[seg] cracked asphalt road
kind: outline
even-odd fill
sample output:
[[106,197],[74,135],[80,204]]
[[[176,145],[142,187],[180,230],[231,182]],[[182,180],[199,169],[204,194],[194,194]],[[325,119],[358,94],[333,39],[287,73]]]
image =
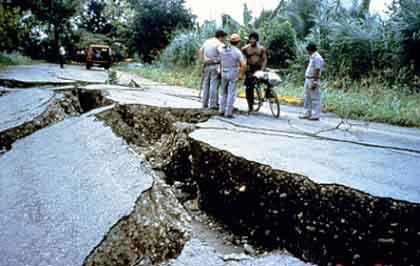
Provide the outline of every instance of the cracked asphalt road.
[[[81,265],[83,260],[117,220],[131,210],[137,197],[152,184],[153,174],[138,156],[106,126],[91,116],[84,116],[69,119],[39,131],[14,143],[12,149],[0,156],[0,265]],[[333,130],[342,120],[332,114],[324,114],[319,123],[297,120],[300,108],[283,106],[280,119],[271,118],[269,109],[265,106],[259,114],[251,116],[238,115],[234,120],[226,120],[215,117],[202,124],[191,136],[196,139],[250,160],[270,165],[274,168],[302,174],[319,183],[334,183],[358,189],[376,196],[388,197],[420,203],[419,155],[413,151],[420,151],[420,129],[411,129],[372,123],[367,124],[353,121]],[[200,108],[196,90],[163,85],[123,73],[120,81],[121,85],[127,85],[132,78],[142,87],[137,89],[118,86],[90,85],[85,88],[105,90],[107,98],[121,104],[141,104],[160,107],[181,108]],[[0,132],[20,125],[36,117],[44,111],[44,105],[54,94],[47,89],[27,89],[10,92],[0,97]],[[104,71],[87,71],[77,66],[68,67],[62,70],[52,65],[38,65],[30,67],[16,67],[0,71],[0,78],[32,83],[71,83],[82,80],[86,82],[103,83],[107,77]],[[197,265],[207,260],[203,256],[201,262],[188,254],[201,254],[200,244],[192,241],[178,261],[173,261],[172,265]],[[304,264],[292,258],[269,255],[270,263],[282,263],[291,266]],[[307,133],[329,138],[360,143],[345,143],[318,138]],[[246,110],[246,101],[238,100],[237,108]],[[398,149],[368,147],[363,144],[394,147]],[[270,265],[266,258],[261,258],[257,265]],[[223,265],[220,258],[212,257],[217,265]],[[190,256],[188,264],[181,264],[186,256]],[[245,262],[234,265],[249,265]]]
[[12,149],[0,158],[0,266],[18,266],[29,265],[34,266],[61,265],[66,266],[81,265],[88,254],[118,220],[132,210],[136,200],[143,191],[151,187],[153,179],[153,173],[136,154],[119,138],[115,136],[111,129],[91,117],[72,118],[35,133],[14,143]]

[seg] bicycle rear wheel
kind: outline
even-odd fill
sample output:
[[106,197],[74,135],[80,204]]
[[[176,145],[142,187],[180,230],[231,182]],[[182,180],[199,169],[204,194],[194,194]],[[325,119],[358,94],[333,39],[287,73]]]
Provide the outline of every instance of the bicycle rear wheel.
[[271,88],[266,92],[268,93],[267,98],[269,103],[270,109],[274,117],[279,118],[280,114],[280,103],[276,92]]

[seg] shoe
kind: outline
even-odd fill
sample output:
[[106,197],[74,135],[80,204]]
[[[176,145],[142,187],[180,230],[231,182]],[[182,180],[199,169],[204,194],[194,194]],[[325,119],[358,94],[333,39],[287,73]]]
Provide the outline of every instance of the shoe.
[[227,118],[231,119],[235,117],[232,115],[227,115],[226,118]]
[[219,112],[219,116],[223,117],[224,116],[224,112]]
[[310,116],[304,115],[297,117],[300,119],[310,119]]
[[319,121],[320,119],[315,117],[311,117],[309,118],[308,119],[308,120],[313,121]]

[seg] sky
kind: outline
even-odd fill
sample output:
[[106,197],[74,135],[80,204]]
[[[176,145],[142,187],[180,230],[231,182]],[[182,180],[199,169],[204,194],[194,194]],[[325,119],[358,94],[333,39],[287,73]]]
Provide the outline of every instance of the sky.
[[[263,9],[267,10],[274,9],[278,4],[280,0],[186,0],[186,6],[192,9],[193,14],[198,15],[198,21],[201,23],[206,20],[215,20],[220,22],[221,18],[221,14],[227,14],[231,15],[234,19],[241,23],[242,23],[243,6],[245,2],[252,11],[254,17],[259,15]],[[377,12],[381,12],[386,8],[386,4],[390,3],[392,0],[371,0],[371,10]],[[350,2],[352,0],[346,0]]]

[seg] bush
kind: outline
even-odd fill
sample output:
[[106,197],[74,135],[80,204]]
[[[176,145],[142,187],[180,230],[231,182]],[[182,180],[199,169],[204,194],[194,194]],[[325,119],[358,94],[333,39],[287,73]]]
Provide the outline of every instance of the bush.
[[272,23],[266,24],[263,26],[262,33],[263,41],[267,49],[268,55],[268,60],[270,65],[282,67],[287,67],[290,63],[291,60],[295,59],[296,55],[296,34],[290,23],[288,22],[273,21]]
[[383,27],[380,22],[379,18],[374,17],[362,19],[350,17],[348,18],[342,18],[334,23],[331,32],[328,38],[329,47],[328,62],[332,73],[338,76],[345,76],[349,75],[352,78],[361,78],[364,73],[367,73],[373,69],[378,61],[380,61],[377,55],[384,52],[377,49],[383,49],[383,38]]
[[19,53],[14,52],[12,53],[0,53],[0,66],[15,65],[28,65],[33,63],[33,61],[28,57],[24,56]]

